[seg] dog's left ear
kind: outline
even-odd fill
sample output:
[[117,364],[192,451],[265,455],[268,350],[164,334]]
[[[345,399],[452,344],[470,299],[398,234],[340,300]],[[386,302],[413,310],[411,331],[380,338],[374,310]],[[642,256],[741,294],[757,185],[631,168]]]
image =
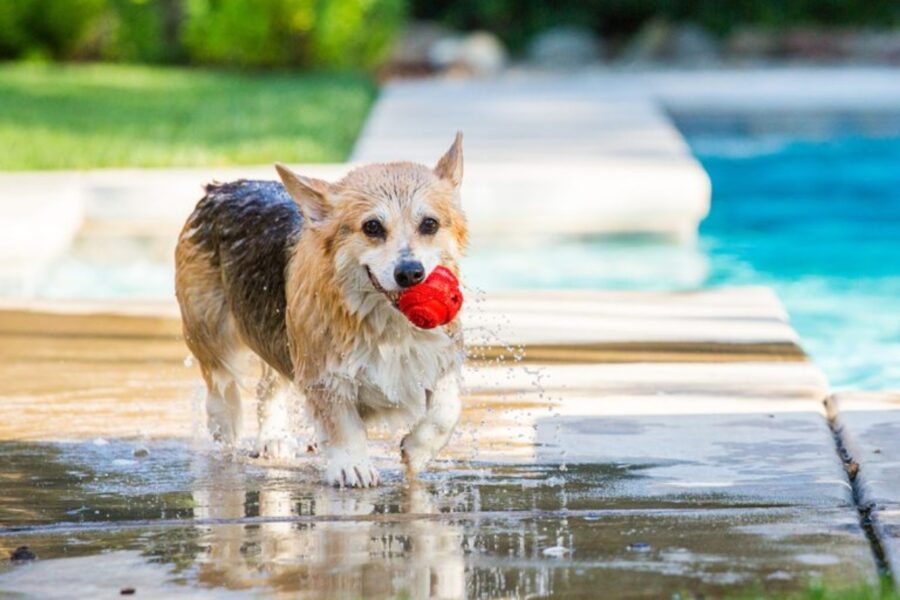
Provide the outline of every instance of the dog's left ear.
[[460,130],[456,135],[454,142],[450,148],[439,160],[433,171],[441,178],[450,181],[455,187],[459,187],[462,181],[463,173],[463,154],[462,145],[463,135]]
[[276,163],[275,167],[287,192],[299,206],[304,217],[314,223],[324,220],[328,215],[331,209],[330,196],[332,188],[331,184],[325,181],[300,175],[294,172],[281,163]]

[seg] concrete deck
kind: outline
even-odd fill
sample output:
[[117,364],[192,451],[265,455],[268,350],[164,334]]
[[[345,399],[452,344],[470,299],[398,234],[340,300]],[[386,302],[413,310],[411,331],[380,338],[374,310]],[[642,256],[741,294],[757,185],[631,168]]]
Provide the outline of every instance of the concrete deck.
[[446,150],[456,130],[464,130],[467,167],[463,193],[472,223],[492,223],[492,234],[509,234],[508,215],[515,214],[518,235],[548,233],[655,233],[693,240],[700,221],[708,213],[710,190],[708,178],[657,101],[641,85],[609,86],[597,78],[529,78],[494,81],[393,82],[384,87],[350,158],[357,162],[386,161],[403,157],[431,164]]
[[[293,465],[266,465],[248,458],[222,459],[204,440],[195,366],[187,364],[172,305],[125,306],[116,315],[97,305],[42,306],[0,310],[0,402],[7,410],[0,426],[0,448],[8,464],[0,506],[0,548],[28,544],[45,560],[24,569],[0,566],[0,591],[45,594],[47,581],[66,573],[71,589],[99,591],[132,586],[150,593],[213,594],[275,591],[332,597],[363,596],[591,595],[600,581],[611,596],[654,597],[685,591],[715,595],[761,588],[773,592],[803,589],[813,579],[840,586],[875,580],[876,570],[824,412],[826,382],[814,365],[806,361],[777,301],[764,290],[724,290],[699,293],[539,294],[498,296],[466,306],[471,355],[461,427],[442,459],[415,487],[404,485],[396,454],[396,437],[379,431],[373,443],[387,482],[376,491],[334,491],[318,484],[317,456],[300,457]],[[85,570],[102,548],[109,578],[99,581]],[[551,309],[564,301],[566,318]],[[253,402],[246,403],[247,419],[252,423]]]

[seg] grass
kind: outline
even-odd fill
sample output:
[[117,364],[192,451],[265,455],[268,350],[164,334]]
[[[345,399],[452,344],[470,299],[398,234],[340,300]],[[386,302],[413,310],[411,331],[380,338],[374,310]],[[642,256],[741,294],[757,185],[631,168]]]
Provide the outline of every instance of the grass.
[[735,597],[735,600],[771,600],[775,599],[782,600],[900,600],[900,594],[895,590],[891,581],[884,578],[877,586],[866,583],[858,583],[854,585],[836,587],[822,584],[812,585],[802,592],[793,594],[772,596],[763,594],[748,594]]
[[325,73],[246,74],[220,71],[164,67],[108,65],[59,66],[0,63],[0,170],[64,169],[259,164],[275,162],[325,162],[345,160],[377,91],[372,81],[361,75]]

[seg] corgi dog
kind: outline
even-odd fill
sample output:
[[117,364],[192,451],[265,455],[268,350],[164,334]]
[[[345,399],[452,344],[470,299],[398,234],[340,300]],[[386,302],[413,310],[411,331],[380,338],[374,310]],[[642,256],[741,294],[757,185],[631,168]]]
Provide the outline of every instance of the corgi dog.
[[441,264],[458,276],[459,261],[467,243],[467,227],[459,196],[463,172],[462,135],[458,136],[433,169],[410,161],[360,166],[335,183],[303,176],[278,163],[275,167],[282,182],[242,180],[209,186],[179,235],[176,250],[176,295],[181,310],[184,338],[200,368],[207,389],[206,404],[208,426],[215,440],[233,446],[241,436],[241,369],[247,355],[260,358],[263,373],[257,387],[259,426],[257,452],[272,460],[288,460],[299,448],[291,433],[292,397],[302,396],[316,432],[317,444],[325,459],[325,481],[336,486],[367,487],[378,485],[380,478],[367,453],[367,426],[377,421],[410,426],[401,443],[401,458],[410,476],[420,471],[446,444],[460,415],[459,387],[464,351],[459,319],[428,331],[415,326],[397,309],[400,292],[420,282]]

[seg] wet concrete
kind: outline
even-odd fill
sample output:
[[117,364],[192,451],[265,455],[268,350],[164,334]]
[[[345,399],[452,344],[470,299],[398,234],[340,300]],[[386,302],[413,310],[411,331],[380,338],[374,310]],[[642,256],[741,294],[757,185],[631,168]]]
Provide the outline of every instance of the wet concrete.
[[765,505],[735,506],[729,499],[691,491],[671,501],[629,497],[621,484],[644,477],[641,470],[618,464],[575,465],[562,472],[557,465],[505,465],[446,463],[412,487],[403,481],[398,468],[389,468],[386,485],[373,491],[341,491],[318,485],[303,465],[296,470],[268,469],[204,453],[184,442],[112,442],[68,444],[5,443],[0,448],[6,466],[0,513],[0,548],[5,552],[25,544],[40,558],[32,563],[0,566],[0,591],[48,598],[113,594],[123,588],[136,588],[143,595],[278,591],[312,597],[500,597],[531,595],[595,596],[600,585],[607,596],[653,597],[678,591],[712,594],[738,589],[792,590],[815,580],[838,582],[871,578],[870,555],[851,510]]
[[[848,574],[842,563],[859,558],[859,549],[841,544],[847,537],[831,523],[795,527],[796,515],[721,515],[696,513],[688,515],[615,515],[607,517],[475,518],[458,521],[338,522],[214,525],[135,529],[103,534],[87,532],[70,535],[63,545],[59,536],[34,536],[31,543],[45,558],[33,565],[18,566],[0,578],[2,590],[48,597],[69,597],[72,590],[113,596],[121,588],[135,588],[143,595],[194,595],[198,590],[223,598],[237,591],[296,594],[302,597],[393,598],[525,597],[530,596],[651,598],[671,595],[673,591],[716,596],[737,588],[783,591],[797,588],[811,574],[833,582]],[[752,532],[753,526],[782,528],[790,533],[776,544]],[[723,534],[743,545],[740,554],[723,547]],[[53,593],[52,580],[66,581],[66,588]],[[805,553],[811,543],[819,547],[819,552]],[[694,522],[688,534],[683,530],[687,521]]]
[[[0,558],[25,544],[40,558],[24,565],[0,561],[0,591],[34,597],[96,596],[131,587],[146,595],[297,594],[308,597],[434,597],[585,596],[657,597],[680,592],[714,595],[799,590],[814,581],[851,585],[876,579],[876,567],[821,405],[826,385],[817,369],[792,350],[781,356],[747,355],[742,360],[708,360],[686,339],[682,348],[652,344],[642,349],[643,362],[631,358],[569,364],[521,358],[512,339],[505,362],[477,351],[467,373],[464,411],[458,432],[433,468],[412,486],[401,475],[396,434],[378,433],[372,444],[386,483],[374,491],[339,491],[320,485],[319,457],[307,454],[288,465],[267,465],[248,458],[253,428],[239,452],[226,457],[205,438],[197,376],[169,317],[0,313],[0,506]],[[680,312],[706,311],[686,300]],[[253,423],[253,401],[246,403],[246,422]],[[745,342],[711,339],[722,347]],[[756,306],[758,319],[773,311]]]
[[900,392],[846,392],[838,394],[830,400],[841,435],[845,443],[858,483],[861,504],[870,511],[873,527],[884,554],[884,558],[895,579],[900,579]]

